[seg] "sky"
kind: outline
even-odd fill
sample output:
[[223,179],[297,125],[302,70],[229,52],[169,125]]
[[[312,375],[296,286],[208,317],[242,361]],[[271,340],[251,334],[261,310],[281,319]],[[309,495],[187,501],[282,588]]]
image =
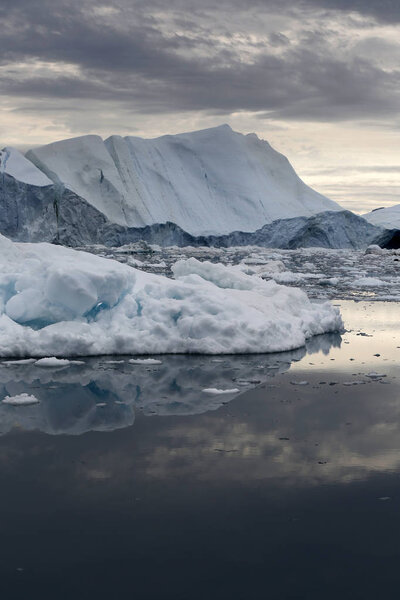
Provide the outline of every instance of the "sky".
[[227,123],[237,132],[254,132],[285,154],[306,183],[355,212],[365,212],[377,207],[400,203],[400,158],[399,147],[400,121],[400,2],[396,0],[140,0],[115,0],[111,3],[94,0],[16,0],[0,3],[0,147],[11,145],[23,149],[65,138],[94,133],[105,137],[114,134],[150,137],[205,128]]

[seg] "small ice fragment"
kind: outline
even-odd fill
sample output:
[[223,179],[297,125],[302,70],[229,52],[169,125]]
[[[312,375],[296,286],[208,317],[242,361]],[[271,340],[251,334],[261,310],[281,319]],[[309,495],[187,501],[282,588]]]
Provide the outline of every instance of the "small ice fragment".
[[204,393],[215,395],[227,394],[236,393],[240,391],[238,388],[227,389],[223,390],[224,389],[210,388],[206,388],[201,391]]
[[28,359],[12,360],[6,361],[4,361],[0,364],[11,365],[24,365],[31,364],[35,363],[37,359],[30,358]]
[[366,377],[368,377],[372,379],[374,379],[386,377],[386,374],[379,373],[375,372],[371,372],[367,374],[366,373]]
[[108,360],[103,362],[105,363],[103,364],[122,364],[126,361],[122,360]]
[[101,403],[96,403],[96,406],[99,407],[105,407],[107,404],[104,402],[99,402]]
[[379,497],[378,500],[382,501],[386,501],[391,500],[391,498],[386,496],[382,497]]
[[307,381],[291,381],[290,383],[293,385],[298,385],[302,386],[309,385],[309,382]]
[[66,359],[59,359],[55,357],[45,357],[47,358],[43,358],[36,361],[35,366],[42,367],[47,367],[51,368],[56,367],[61,367],[68,366],[71,362],[70,360]]
[[130,359],[129,362],[131,364],[136,364],[141,365],[139,364],[148,365],[157,365],[162,364],[162,361],[160,360],[154,359],[148,358],[150,359]]
[[35,396],[24,393],[14,396],[6,396],[1,403],[16,406],[26,406],[40,403],[39,401]]

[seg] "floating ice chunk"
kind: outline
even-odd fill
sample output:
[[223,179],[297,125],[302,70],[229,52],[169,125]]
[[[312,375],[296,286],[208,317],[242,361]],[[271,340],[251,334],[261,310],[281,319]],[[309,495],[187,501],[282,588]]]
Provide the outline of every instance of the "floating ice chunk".
[[162,361],[160,360],[149,358],[147,359],[130,359],[129,362],[130,364],[143,365],[158,365],[162,364]]
[[16,406],[26,406],[40,403],[39,401],[35,396],[24,393],[14,396],[6,396],[1,403]]
[[314,273],[303,273],[287,271],[276,273],[271,273],[270,276],[278,283],[284,284],[297,283],[306,279],[319,279],[319,276]]
[[375,372],[371,372],[367,374],[366,373],[366,377],[373,379],[383,378],[387,376],[386,374],[379,373]]
[[124,364],[125,361],[123,360],[108,360],[104,361],[104,364]]
[[295,385],[304,386],[309,385],[309,382],[304,380],[300,381],[293,381],[289,382],[293,385]]
[[[87,253],[49,244],[15,244],[0,235],[0,357],[57,357],[66,361],[66,357],[97,355],[154,355],[177,353],[222,354],[259,353],[284,351],[302,347],[311,336],[341,330],[343,326],[339,311],[329,303],[311,303],[304,292],[245,274],[237,269],[194,259],[180,260],[173,268],[175,280],[162,276],[142,272],[124,264]],[[68,363],[53,362],[52,366],[64,366]]]
[[381,255],[386,253],[387,251],[375,244],[372,244],[367,247],[365,251],[365,254],[370,254]]
[[3,361],[1,364],[9,366],[10,365],[15,366],[32,364],[36,362],[36,359],[30,358],[29,359],[11,360],[7,361]]
[[238,388],[226,389],[208,388],[206,388],[201,391],[205,393],[213,395],[218,395],[227,394],[238,393],[240,390]]
[[331,277],[333,278],[326,278],[320,279],[319,284],[322,285],[330,286],[334,286],[338,285],[340,280],[336,277]]
[[72,361],[71,361],[67,359],[59,359],[55,357],[46,357],[40,359],[35,362],[35,366],[42,367],[50,368],[57,367],[64,367],[70,365]]
[[388,285],[388,283],[377,278],[368,277],[365,277],[357,279],[350,283],[351,286],[362,287],[378,287]]

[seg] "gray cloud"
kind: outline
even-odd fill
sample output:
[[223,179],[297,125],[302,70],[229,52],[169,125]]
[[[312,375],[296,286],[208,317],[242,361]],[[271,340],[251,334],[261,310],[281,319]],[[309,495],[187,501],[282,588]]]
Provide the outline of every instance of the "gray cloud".
[[[262,38],[242,35],[240,4],[237,0],[203,1],[200,11],[192,1],[170,0],[167,12],[164,3],[157,0],[116,0],[110,12],[108,5],[92,0],[14,0],[11,7],[1,7],[0,53],[0,92],[2,96],[41,102],[38,111],[63,99],[70,100],[72,109],[77,100],[84,99],[118,103],[130,112],[155,113],[182,111],[206,111],[212,114],[227,114],[237,111],[260,112],[260,118],[298,119],[329,121],[378,117],[386,118],[399,112],[400,71],[385,68],[370,59],[342,53],[343,36],[330,27],[321,30],[313,20],[308,30],[294,31],[292,40],[289,32],[270,31]],[[400,11],[393,2],[363,2],[356,0],[303,0],[300,4],[303,8],[343,11],[355,10],[382,19],[394,18]],[[275,10],[280,17],[285,10],[293,21],[296,11],[286,0],[252,0],[260,12],[260,19]],[[37,69],[38,61],[58,67]],[[77,72],[66,69],[62,72],[63,65],[73,65]],[[204,26],[204,19],[208,20],[208,30]],[[240,41],[234,35],[241,32]]]

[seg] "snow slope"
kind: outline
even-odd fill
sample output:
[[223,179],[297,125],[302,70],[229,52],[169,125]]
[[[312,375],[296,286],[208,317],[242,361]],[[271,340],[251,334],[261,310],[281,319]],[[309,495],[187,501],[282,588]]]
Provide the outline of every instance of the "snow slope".
[[35,186],[42,187],[50,185],[53,183],[42,171],[37,168],[17,150],[13,148],[6,147],[0,151],[0,174],[6,174],[10,175],[20,182],[29,184]]
[[153,139],[113,136],[104,142],[99,136],[86,136],[54,143],[31,150],[25,155],[54,182],[69,189],[103,213],[112,223],[132,227],[171,222],[193,235],[226,234],[235,231],[251,232],[277,219],[310,216],[328,210],[341,210],[340,206],[306,186],[297,175],[286,158],[254,134],[244,135],[234,132],[228,125],[215,128]]
[[382,227],[389,229],[400,229],[400,204],[394,206],[385,208],[380,208],[373,211],[369,213],[362,215],[367,221],[374,225]]
[[100,355],[115,354],[205,353],[209,354],[277,352],[302,347],[311,336],[341,329],[342,323],[339,311],[328,303],[312,304],[305,293],[295,288],[289,288],[209,262],[202,263],[193,258],[178,262],[174,267],[175,280],[142,272],[123,264],[86,253],[48,244],[17,244],[0,235],[0,357]]

